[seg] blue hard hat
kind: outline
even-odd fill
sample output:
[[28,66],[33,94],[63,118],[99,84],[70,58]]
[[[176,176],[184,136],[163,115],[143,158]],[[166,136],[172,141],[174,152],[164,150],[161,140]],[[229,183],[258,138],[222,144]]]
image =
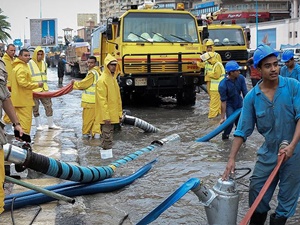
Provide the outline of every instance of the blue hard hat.
[[271,47],[267,45],[263,44],[262,44],[258,46],[253,55],[254,66],[256,69],[260,61],[267,57],[271,55],[275,55],[277,57],[279,54],[280,53]]
[[236,61],[232,60],[228,62],[227,62],[225,66],[225,71],[228,73],[232,71],[240,70],[240,66],[239,65]]
[[294,57],[294,51],[292,50],[287,50],[285,51],[284,51],[282,55],[281,62],[285,63],[286,62],[290,60],[290,59]]

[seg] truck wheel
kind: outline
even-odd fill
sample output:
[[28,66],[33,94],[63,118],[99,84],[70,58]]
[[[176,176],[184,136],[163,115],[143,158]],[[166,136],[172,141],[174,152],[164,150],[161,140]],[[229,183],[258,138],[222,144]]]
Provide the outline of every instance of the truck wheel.
[[177,105],[188,106],[194,106],[196,102],[196,93],[194,88],[192,87],[188,88],[190,89],[186,89],[177,93],[176,97],[177,101]]

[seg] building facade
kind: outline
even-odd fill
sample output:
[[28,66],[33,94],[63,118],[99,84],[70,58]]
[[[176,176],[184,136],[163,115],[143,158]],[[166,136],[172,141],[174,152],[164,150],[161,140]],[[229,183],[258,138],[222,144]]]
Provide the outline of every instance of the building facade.
[[[291,18],[299,18],[299,6],[300,0],[282,1],[284,0],[240,0],[242,1],[226,0],[203,1],[195,0],[156,0],[155,2],[162,8],[174,8],[176,3],[183,2],[186,8],[192,11],[195,16],[200,16],[207,13],[223,9],[223,12],[219,16],[218,20],[222,20],[227,21],[235,19],[237,23],[256,23],[256,17],[258,17],[258,22],[270,21]],[[132,4],[142,4],[144,0],[100,0],[99,3],[99,9],[100,25],[105,24],[108,17],[117,17],[125,13],[124,6]],[[155,1],[153,0],[145,0],[146,1]]]

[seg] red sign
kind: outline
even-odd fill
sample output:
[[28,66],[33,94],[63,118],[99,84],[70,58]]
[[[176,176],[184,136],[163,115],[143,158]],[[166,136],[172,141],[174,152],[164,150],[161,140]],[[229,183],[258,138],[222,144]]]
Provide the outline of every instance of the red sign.
[[[217,18],[219,20],[233,19],[250,18],[256,18],[256,12],[241,12],[239,13],[229,13],[219,14]],[[269,12],[258,12],[258,18],[269,18],[270,15]]]

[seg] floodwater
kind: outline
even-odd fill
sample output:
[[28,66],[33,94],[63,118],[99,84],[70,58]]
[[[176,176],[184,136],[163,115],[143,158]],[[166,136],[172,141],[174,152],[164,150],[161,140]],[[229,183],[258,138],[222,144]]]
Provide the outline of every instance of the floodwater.
[[[164,146],[155,148],[152,152],[142,154],[134,160],[117,168],[114,177],[128,176],[136,171],[141,167],[154,159],[158,160],[147,174],[124,188],[113,192],[78,196],[74,205],[59,202],[55,208],[56,214],[55,224],[62,225],[95,225],[99,224],[112,225],[122,224],[127,225],[136,224],[183,184],[191,178],[199,178],[207,188],[211,189],[223,172],[227,161],[232,140],[232,135],[228,141],[222,141],[220,134],[206,143],[196,143],[195,139],[204,136],[218,126],[219,118],[209,120],[207,117],[209,100],[207,94],[203,91],[197,94],[197,101],[194,107],[177,107],[173,99],[166,99],[159,106],[125,107],[131,111],[132,115],[151,124],[159,129],[159,133],[145,133],[137,127],[125,125],[120,132],[116,133],[114,137],[113,158],[104,160],[100,158],[99,145],[99,140],[82,140],[81,135],[81,124],[80,91],[72,91],[70,94],[53,99],[55,122],[63,128],[60,134],[55,137],[61,145],[61,161],[68,160],[68,154],[62,154],[70,148],[75,148],[78,152],[77,162],[82,166],[100,166],[107,165],[114,161],[149,145],[152,141],[161,139],[175,133],[180,136],[180,141],[171,143]],[[207,220],[204,207],[199,202],[198,197],[190,190],[186,195],[160,215],[152,224],[170,224],[207,225]],[[263,141],[261,136],[255,131],[252,136],[243,144],[237,159],[236,168],[253,168],[256,156],[255,151]],[[237,181],[237,188],[240,194],[240,198],[237,221],[241,221],[248,209],[247,199],[248,195],[249,175]],[[55,90],[57,84],[56,69],[51,67],[48,72],[50,88]],[[300,218],[300,210],[298,206],[295,216],[290,219],[287,224],[294,225],[299,224]],[[272,214],[276,206],[276,197],[271,202]],[[66,75],[64,84],[68,83],[72,78]],[[237,175],[243,175],[244,171],[239,171]]]

